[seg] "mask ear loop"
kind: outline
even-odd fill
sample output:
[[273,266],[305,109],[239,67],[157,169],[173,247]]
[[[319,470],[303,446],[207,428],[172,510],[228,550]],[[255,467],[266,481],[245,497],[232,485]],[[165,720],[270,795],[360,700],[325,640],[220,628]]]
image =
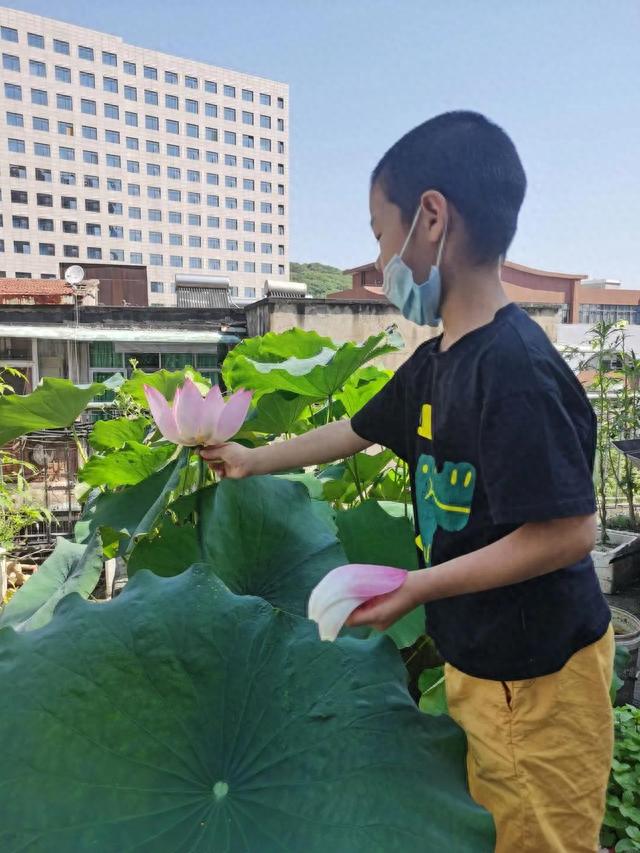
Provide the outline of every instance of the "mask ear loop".
[[398,257],[402,258],[413,234],[421,212],[421,205],[419,205],[417,209],[409,231]]

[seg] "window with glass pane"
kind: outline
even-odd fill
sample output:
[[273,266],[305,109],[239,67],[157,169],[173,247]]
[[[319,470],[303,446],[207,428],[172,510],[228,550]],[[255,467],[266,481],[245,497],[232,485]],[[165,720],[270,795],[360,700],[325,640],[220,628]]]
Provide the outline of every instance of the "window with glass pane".
[[136,63],[129,61],[123,61],[123,71],[130,75],[136,75]]
[[106,51],[102,51],[102,63],[106,65],[113,66],[117,66],[117,57],[115,53],[110,52]]
[[28,45],[32,47],[43,49],[45,46],[44,37],[41,35],[32,33],[28,33]]
[[151,266],[159,267],[163,265],[163,256],[160,254],[149,254],[149,262]]
[[10,54],[2,53],[2,63],[3,69],[13,71],[20,71],[20,61],[18,56]]
[[1,26],[0,29],[0,36],[3,40],[18,43],[18,34],[17,29],[5,26]]
[[217,94],[217,84],[213,81],[205,80],[204,85],[205,92],[210,93]]
[[191,76],[185,76],[185,85],[187,88],[196,89],[198,88],[198,78]]
[[92,100],[82,99],[81,102],[81,111],[86,114],[90,114],[95,115],[96,113],[96,102]]
[[54,224],[52,219],[42,218],[38,218],[38,229],[42,231],[50,232],[54,232]]
[[84,46],[78,46],[78,57],[85,60],[90,61],[94,61],[94,53],[93,48]]
[[54,51],[61,54],[68,55],[70,54],[69,43],[63,40],[53,39],[53,45]]
[[55,66],[55,79],[60,82],[71,83],[71,69],[66,67],[59,66]]

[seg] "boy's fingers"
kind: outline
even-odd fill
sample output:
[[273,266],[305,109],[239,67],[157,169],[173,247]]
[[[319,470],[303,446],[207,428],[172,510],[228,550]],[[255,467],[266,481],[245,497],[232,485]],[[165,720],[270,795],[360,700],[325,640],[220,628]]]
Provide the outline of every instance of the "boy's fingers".
[[217,446],[209,446],[200,448],[199,453],[202,458],[208,461],[219,460],[224,458],[224,453],[225,445],[221,445]]

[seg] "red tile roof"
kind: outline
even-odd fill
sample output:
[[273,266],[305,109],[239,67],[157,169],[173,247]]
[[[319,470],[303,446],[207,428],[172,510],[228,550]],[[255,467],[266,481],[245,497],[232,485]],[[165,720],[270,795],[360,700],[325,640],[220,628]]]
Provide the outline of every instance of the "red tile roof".
[[0,295],[32,296],[45,295],[71,295],[73,292],[71,288],[64,280],[52,279],[28,279],[2,278],[0,281]]

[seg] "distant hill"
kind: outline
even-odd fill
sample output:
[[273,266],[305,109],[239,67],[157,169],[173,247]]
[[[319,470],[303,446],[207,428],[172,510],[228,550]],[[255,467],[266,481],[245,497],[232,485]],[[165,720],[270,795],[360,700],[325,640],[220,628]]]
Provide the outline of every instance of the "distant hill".
[[351,277],[343,274],[341,270],[335,267],[319,263],[292,263],[290,265],[290,280],[297,282],[303,282],[307,284],[309,294],[314,296],[323,297],[332,292],[350,289],[352,285]]

